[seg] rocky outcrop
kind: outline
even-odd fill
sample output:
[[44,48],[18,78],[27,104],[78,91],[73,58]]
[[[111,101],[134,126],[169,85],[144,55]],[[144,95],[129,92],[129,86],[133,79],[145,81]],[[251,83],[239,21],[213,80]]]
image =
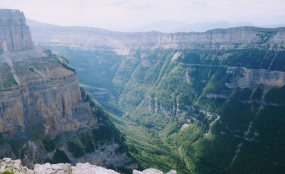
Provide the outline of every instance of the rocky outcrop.
[[[68,131],[75,131],[82,127],[89,127],[95,124],[89,105],[82,102],[77,78],[74,72],[67,69],[55,58],[50,57],[50,55],[45,55],[45,57],[39,57],[36,59],[25,59],[25,61],[11,61],[10,71],[6,71],[6,75],[2,73],[3,81],[15,81],[17,82],[14,87],[5,87],[3,84],[0,93],[0,104],[1,102],[0,111],[0,132],[9,137],[22,134],[54,138],[58,133]],[[6,55],[1,54],[0,58],[2,58]],[[35,133],[34,128],[38,128]]]
[[70,67],[67,60],[37,46],[33,44],[28,26],[26,26],[26,20],[24,14],[18,10],[0,10],[0,118],[0,158],[7,157],[22,159],[24,164],[30,167],[35,163],[41,163],[48,161],[53,163],[66,162],[72,163],[73,165],[79,162],[89,162],[92,164],[98,164],[115,168],[120,167],[132,168],[137,168],[137,164],[132,162],[132,158],[127,155],[126,148],[123,142],[120,138],[119,132],[110,121],[106,113],[100,109],[90,96],[82,89],[80,89],[75,70]]
[[8,139],[17,136],[24,136],[28,139],[36,136],[54,138],[58,133],[74,131],[84,127],[90,127],[96,123],[93,117],[88,103],[84,104],[82,100],[77,78],[75,72],[65,66],[59,58],[48,53],[38,47],[35,47],[32,41],[28,26],[26,26],[24,14],[18,10],[0,10],[0,41],[2,43],[2,54],[0,54],[0,65],[6,71],[1,71],[0,78],[0,132]]
[[281,87],[285,85],[285,72],[280,71],[276,71],[261,69],[252,69],[240,68],[228,67],[227,72],[227,73],[231,74],[235,73],[239,73],[240,75],[239,77],[234,79],[231,83],[226,83],[226,86],[230,88],[236,88],[238,87],[243,89],[244,88],[256,88],[260,85],[263,85],[269,88],[275,87]]
[[34,170],[31,170],[26,167],[22,166],[22,164],[20,160],[12,160],[8,158],[4,158],[3,160],[0,160],[0,172],[8,171],[12,171],[16,174],[85,174],[89,173],[98,174],[118,174],[117,172],[93,165],[91,165],[88,163],[82,164],[80,163],[75,166],[71,166],[70,164],[62,164],[64,163],[58,164],[51,164],[47,163],[42,165],[38,164],[34,165]]
[[1,9],[0,10],[0,25],[11,26],[16,26],[21,25],[19,26],[26,25],[26,20],[24,14],[18,10]]
[[17,174],[31,174],[34,172],[26,167],[22,166],[21,160],[13,160],[9,158],[5,158],[1,160],[0,161],[0,172],[11,171],[12,171]]
[[[0,172],[8,171],[12,171],[16,174],[119,174],[119,173],[112,170],[106,169],[102,167],[91,165],[88,163],[79,163],[75,165],[77,166],[70,166],[72,165],[66,163],[54,164],[47,163],[42,165],[36,163],[33,170],[28,169],[28,168],[23,166],[20,160],[12,160],[9,158],[5,158],[1,160],[0,161]],[[136,170],[133,171],[133,174],[162,174],[164,173],[160,171],[155,169],[147,169],[142,172],[140,172]],[[171,170],[171,171],[166,174],[176,174],[176,170]]]
[[24,14],[18,10],[10,10],[0,9],[0,44],[1,44],[0,48],[0,52],[11,51],[9,52],[18,51],[22,51],[34,48],[34,45],[32,41],[31,34],[29,28],[26,24],[26,20]]

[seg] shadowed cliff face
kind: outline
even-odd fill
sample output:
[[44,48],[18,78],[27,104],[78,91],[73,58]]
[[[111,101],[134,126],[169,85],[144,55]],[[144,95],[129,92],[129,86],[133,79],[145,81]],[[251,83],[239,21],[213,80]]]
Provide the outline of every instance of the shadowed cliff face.
[[21,158],[25,164],[31,167],[34,162],[42,163],[47,161],[53,163],[68,162],[74,164],[78,162],[84,162],[111,167],[118,170],[131,170],[125,168],[137,168],[137,164],[133,162],[126,152],[126,146],[120,133],[110,121],[108,116],[88,94],[82,89],[80,89],[75,70],[68,66],[68,61],[64,58],[56,55],[33,44],[28,26],[26,24],[24,14],[18,10],[0,10],[0,118],[0,158],[4,157]]

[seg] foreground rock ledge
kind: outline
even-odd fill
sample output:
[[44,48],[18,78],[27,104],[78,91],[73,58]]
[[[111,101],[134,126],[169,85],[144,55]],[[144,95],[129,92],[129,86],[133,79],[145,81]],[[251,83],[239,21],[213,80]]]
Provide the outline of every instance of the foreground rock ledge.
[[[9,158],[5,158],[1,160],[0,161],[0,172],[8,171],[12,171],[16,174],[120,174],[112,170],[106,169],[102,167],[97,166],[86,163],[85,164],[79,163],[75,166],[71,166],[71,164],[62,164],[64,163],[57,164],[53,164],[47,163],[42,165],[38,164],[35,164],[34,169],[35,170],[31,170],[26,167],[22,166],[22,164],[20,160],[13,160]],[[143,171],[142,172],[134,170],[132,174],[162,174],[164,173],[160,171],[155,169],[147,169]],[[171,170],[171,171],[166,174],[176,174],[176,170]]]

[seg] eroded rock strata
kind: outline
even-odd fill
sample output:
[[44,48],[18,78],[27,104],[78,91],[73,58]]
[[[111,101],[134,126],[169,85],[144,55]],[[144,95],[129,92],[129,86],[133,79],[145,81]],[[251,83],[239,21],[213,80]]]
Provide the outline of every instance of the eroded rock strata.
[[24,14],[18,10],[0,10],[0,118],[0,157],[22,158],[24,164],[30,167],[35,163],[52,162],[50,163],[68,162],[74,165],[78,162],[89,162],[94,164],[127,170],[138,167],[127,153],[123,138],[114,126],[109,120],[107,115],[93,99],[82,89],[80,89],[77,77],[75,71],[69,67],[68,62],[65,58],[55,55],[33,44],[29,28],[26,24],[26,20]]

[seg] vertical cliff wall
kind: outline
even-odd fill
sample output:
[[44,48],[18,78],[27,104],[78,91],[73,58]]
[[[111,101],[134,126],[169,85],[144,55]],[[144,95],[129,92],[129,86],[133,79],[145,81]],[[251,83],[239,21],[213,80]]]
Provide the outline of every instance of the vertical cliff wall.
[[29,28],[26,24],[26,20],[24,14],[18,10],[2,10],[4,9],[0,10],[0,42],[2,46],[0,49],[0,53],[7,50],[11,52],[12,51],[21,51],[30,49],[34,48],[34,45],[32,41],[31,34]]
[[137,168],[137,164],[133,163],[132,158],[128,156],[125,145],[120,133],[108,118],[108,116],[84,90],[80,89],[75,70],[68,66],[68,62],[65,58],[52,54],[49,50],[45,50],[33,44],[29,28],[26,24],[26,20],[24,14],[18,10],[0,10],[0,118],[0,158],[6,157],[21,158],[26,165],[32,167],[34,163],[38,163],[49,162],[53,163],[68,162],[75,165],[78,162],[89,162],[93,164],[101,165],[118,169],[131,170],[123,168]]
[[[59,133],[67,131],[75,131],[82,127],[89,127],[95,124],[89,105],[83,106],[77,78],[75,72],[62,63],[59,57],[53,55],[49,52],[44,52],[41,48],[34,46],[28,26],[26,24],[26,20],[24,14],[17,10],[0,10],[0,41],[2,44],[0,58],[1,69],[0,82],[1,87],[0,92],[0,121],[0,133],[9,138],[15,137],[16,135],[28,137],[33,137],[37,136],[53,138]],[[81,112],[82,108],[84,108],[86,112]]]

